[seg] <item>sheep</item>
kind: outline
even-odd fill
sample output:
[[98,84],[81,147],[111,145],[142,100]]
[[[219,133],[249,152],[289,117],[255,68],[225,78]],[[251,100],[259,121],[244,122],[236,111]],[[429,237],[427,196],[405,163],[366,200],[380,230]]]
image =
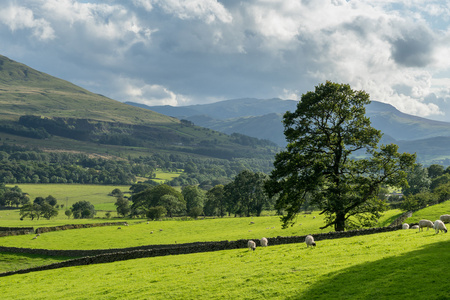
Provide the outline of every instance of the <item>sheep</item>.
[[262,247],[266,247],[268,246],[268,242],[267,238],[263,237],[262,239],[261,237],[260,243],[261,241],[261,245]]
[[306,247],[312,246],[316,246],[316,242],[315,244],[314,239],[312,235],[308,235],[307,237],[306,235],[305,241],[306,245],[308,246]]
[[411,229],[419,229],[419,225],[414,225],[409,228]]
[[436,232],[437,235],[439,232],[440,231],[444,231],[444,233],[447,233],[447,229],[444,223],[440,220],[436,220],[434,223],[434,228]]
[[254,251],[256,247],[256,243],[252,240],[249,240],[248,243],[248,247],[249,249]]
[[119,229],[121,229],[121,227],[116,228]]
[[422,228],[422,230],[423,232],[423,228],[426,227],[428,232],[429,228],[434,228],[434,225],[432,221],[424,219],[425,220],[420,220],[419,223],[419,232],[420,232]]
[[444,214],[446,215],[442,215],[441,214],[440,219],[443,223],[449,223],[450,221],[450,215],[448,214]]
[[409,224],[405,223],[403,224],[402,225],[402,229],[409,229]]

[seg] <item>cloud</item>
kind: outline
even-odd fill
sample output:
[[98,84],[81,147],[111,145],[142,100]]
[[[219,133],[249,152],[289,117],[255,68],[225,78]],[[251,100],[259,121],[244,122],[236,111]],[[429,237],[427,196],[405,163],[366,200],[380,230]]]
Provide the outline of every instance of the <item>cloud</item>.
[[47,40],[51,40],[55,38],[54,31],[49,22],[44,19],[40,18],[35,18],[32,10],[25,7],[19,6],[8,5],[0,10],[0,22],[9,27],[12,32],[15,32],[19,30],[31,30],[33,36],[43,41]]
[[177,105],[188,102],[188,98],[182,95],[178,95],[163,86],[155,84],[146,84],[143,80],[139,80],[127,78],[120,78],[116,80],[117,86],[116,84],[117,89],[113,93],[117,98],[126,101],[140,103],[148,105]]
[[[157,105],[166,104],[181,105],[244,97],[267,98],[277,97],[295,99],[326,80],[351,84],[352,88],[366,90],[374,100],[390,103],[404,112],[443,120],[450,112],[448,93],[450,86],[450,51],[449,4],[438,0],[423,1],[415,0],[403,1],[375,0],[355,1],[333,0],[248,0],[244,1],[232,0],[134,0],[130,1],[108,0],[32,0],[12,1],[0,13],[0,37],[5,43],[0,44],[0,51],[13,59],[43,67],[45,72],[71,81],[89,89],[121,101],[132,101]],[[12,12],[21,17],[12,18]]]

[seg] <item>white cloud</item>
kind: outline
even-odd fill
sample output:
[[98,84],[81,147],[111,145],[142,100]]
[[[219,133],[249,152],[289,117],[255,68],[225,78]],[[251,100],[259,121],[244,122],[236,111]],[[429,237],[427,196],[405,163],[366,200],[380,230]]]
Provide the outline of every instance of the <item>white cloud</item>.
[[54,31],[49,22],[42,18],[35,18],[33,11],[25,7],[19,6],[8,5],[0,10],[0,23],[2,23],[10,28],[10,30],[14,32],[18,30],[31,29],[32,35],[36,37],[40,40],[50,40],[55,38]]
[[189,99],[182,95],[178,95],[163,86],[155,84],[148,84],[141,80],[125,78],[120,78],[116,80],[118,89],[113,93],[116,95],[116,99],[121,99],[122,101],[126,101],[140,103],[148,105],[169,105],[176,106],[185,104]]
[[[325,80],[348,83],[355,89],[365,89],[373,100],[387,102],[407,113],[442,119],[450,113],[448,92],[450,88],[450,52],[449,3],[436,0],[422,1],[365,0],[361,1],[327,0],[222,0],[134,0],[130,1],[108,0],[30,0],[10,1],[8,7],[20,10],[20,18],[13,19],[4,10],[0,11],[0,37],[7,42],[0,46],[0,51],[11,49],[9,53],[23,53],[49,62],[47,72],[74,82],[97,82],[97,85],[87,84],[88,88],[116,99],[134,101],[157,105],[171,103],[177,105],[199,103],[212,100],[250,97],[263,98],[279,97],[295,99]],[[38,42],[29,43],[30,31]],[[43,49],[44,40],[47,46]]]
[[176,16],[181,19],[187,20],[194,19],[200,19],[204,21],[209,24],[217,20],[221,22],[228,23],[232,21],[232,17],[222,4],[215,0],[153,0],[151,4],[160,6],[166,13],[172,14]]

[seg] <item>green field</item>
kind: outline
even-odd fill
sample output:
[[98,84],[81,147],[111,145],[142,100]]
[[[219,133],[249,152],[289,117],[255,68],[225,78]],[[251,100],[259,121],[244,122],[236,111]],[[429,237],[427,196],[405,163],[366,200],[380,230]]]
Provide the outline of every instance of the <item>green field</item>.
[[184,255],[140,259],[103,264],[74,267],[3,277],[0,281],[1,299],[448,299],[447,276],[448,265],[441,262],[450,261],[450,246],[449,235],[409,230],[400,231],[332,240],[318,241],[315,249],[307,248],[305,244],[294,244],[257,248],[255,252],[243,249]]
[[[256,299],[449,299],[446,285],[448,265],[442,262],[450,261],[450,234],[435,234],[433,230],[422,232],[415,230],[400,230],[366,236],[318,241],[316,248],[307,248],[304,243],[257,248],[254,252],[244,249],[140,259],[43,271],[9,276],[0,278],[1,299]],[[330,231],[318,229],[324,224],[323,216],[313,212],[298,216],[296,225],[282,230],[279,216],[270,216],[237,218],[175,219],[159,221],[129,220],[130,226],[109,226],[44,233],[38,239],[32,239],[33,235],[0,237],[0,246],[52,249],[97,249],[122,248],[146,245],[246,239],[313,234]],[[69,258],[5,253],[0,253],[0,272],[15,270],[57,262]],[[0,226],[52,226],[64,224],[105,222],[105,219],[71,220],[57,218],[53,220],[18,220],[14,210],[0,211]],[[34,196],[58,195],[77,185],[48,185],[41,190],[42,185],[21,185],[22,189]],[[441,213],[450,211],[450,201],[416,212],[407,222],[423,218],[436,219]],[[92,188],[88,194],[98,194],[91,199],[105,198],[96,202],[96,206],[101,205],[114,198],[106,195],[115,187],[88,186]],[[389,210],[379,221],[379,226],[386,226],[402,212],[398,210]],[[86,189],[69,192],[83,199]],[[56,193],[46,193],[50,189]]]
[[445,201],[445,202],[427,207],[418,211],[413,213],[413,216],[404,221],[407,223],[418,223],[420,220],[425,219],[431,220],[433,222],[436,220],[438,220],[440,216],[446,214],[450,214],[450,201]]

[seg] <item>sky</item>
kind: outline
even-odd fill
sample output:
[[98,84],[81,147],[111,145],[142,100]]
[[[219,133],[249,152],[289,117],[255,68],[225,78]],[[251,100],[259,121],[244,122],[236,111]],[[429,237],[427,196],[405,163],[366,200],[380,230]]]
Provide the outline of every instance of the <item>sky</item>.
[[84,88],[122,102],[129,101],[152,105],[166,105],[179,106],[208,103],[231,99],[250,98],[275,98],[299,100],[302,95],[328,80],[348,84],[355,90],[363,90],[370,94],[371,99],[391,104],[403,112],[435,120],[450,121],[450,1],[434,0],[410,0],[400,1],[378,0],[189,0],[0,0],[0,54],[38,70],[69,81]]

